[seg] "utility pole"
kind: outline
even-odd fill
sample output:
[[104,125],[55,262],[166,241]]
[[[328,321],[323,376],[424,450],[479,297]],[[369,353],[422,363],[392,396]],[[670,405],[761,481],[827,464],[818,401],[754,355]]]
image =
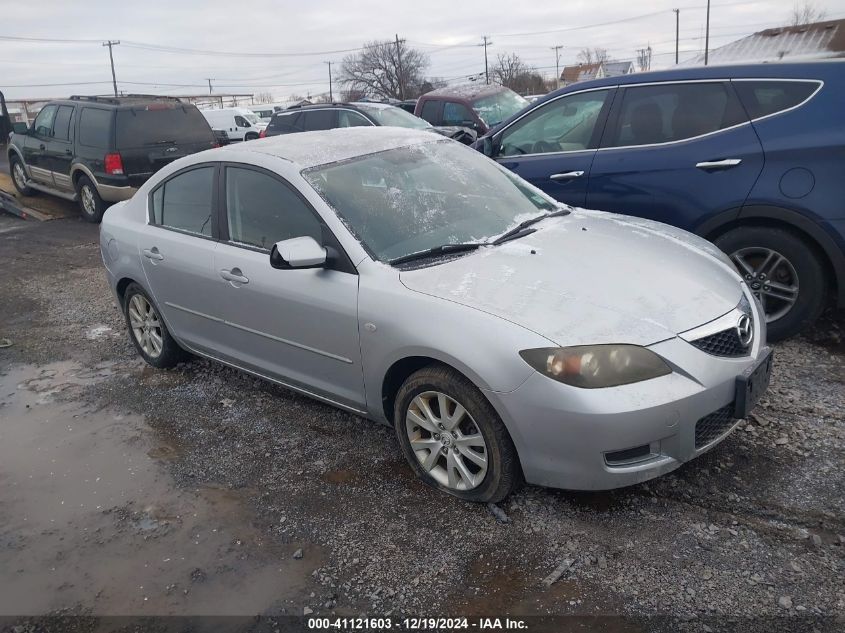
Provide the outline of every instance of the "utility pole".
[[560,73],[559,69],[560,51],[563,47],[562,45],[557,45],[550,48],[555,51],[556,59],[556,88],[559,89],[560,87]]
[[677,65],[679,62],[679,13],[680,9],[673,9],[676,16],[676,27],[675,50],[675,64]]
[[213,94],[212,93],[212,84],[213,78],[206,78],[208,83],[209,91],[209,95]]
[[404,77],[402,68],[401,57],[401,43],[404,43],[404,40],[400,40],[397,33],[395,39],[397,55],[398,78],[399,98],[400,100],[404,100]]
[[330,102],[334,103],[333,102],[332,78],[331,69],[332,61],[327,61],[323,63],[325,63],[328,65],[329,81]]
[[704,64],[705,66],[708,65],[709,55],[709,41],[710,19],[710,8],[711,4],[710,0],[707,0],[706,25],[705,41]]
[[117,97],[118,95],[114,65],[112,50],[112,46],[121,44],[119,40],[115,41],[110,40],[102,44],[103,47],[107,46],[109,49],[109,55],[110,59],[111,71],[113,82],[114,96]]
[[483,42],[479,45],[484,47],[485,69],[485,82],[489,85],[489,77],[488,64],[487,49],[488,45],[492,45],[492,41],[490,41],[488,36],[483,36]]

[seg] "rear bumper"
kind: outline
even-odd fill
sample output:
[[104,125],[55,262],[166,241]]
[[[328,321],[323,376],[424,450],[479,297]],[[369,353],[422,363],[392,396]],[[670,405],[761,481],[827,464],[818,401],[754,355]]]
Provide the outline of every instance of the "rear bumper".
[[[551,487],[582,490],[599,490],[616,488],[643,482],[669,472],[718,444],[735,428],[737,421],[732,418],[737,376],[764,354],[765,350],[758,342],[753,345],[751,357],[722,358],[709,355],[679,338],[675,338],[650,347],[676,367],[671,375],[617,388],[588,390],[573,388],[536,373],[517,389],[508,393],[486,392],[487,396],[500,413],[516,445],[526,480],[530,483]],[[700,424],[698,442],[696,436],[696,424]],[[687,372],[694,367],[695,376]]]

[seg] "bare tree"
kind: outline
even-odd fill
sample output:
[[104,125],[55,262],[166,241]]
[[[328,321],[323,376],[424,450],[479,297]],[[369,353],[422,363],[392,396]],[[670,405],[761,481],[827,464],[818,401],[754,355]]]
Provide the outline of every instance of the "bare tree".
[[382,98],[404,98],[419,94],[419,89],[423,81],[423,74],[429,64],[428,56],[420,51],[408,47],[401,39],[398,43],[393,41],[373,41],[365,44],[361,51],[345,57],[341,65],[340,81],[347,90],[355,90],[370,96]]
[[345,102],[354,102],[359,101],[367,96],[365,92],[354,88],[349,89],[341,90],[341,100]]
[[510,54],[499,54],[491,72],[495,81],[519,93],[526,94],[532,94],[546,91],[544,81],[535,68],[526,65],[516,53]]
[[651,67],[652,57],[652,49],[650,45],[642,49],[638,49],[637,54],[637,64],[641,72],[649,71]]
[[254,99],[255,103],[259,104],[272,103],[274,99],[272,93],[268,92],[260,92],[255,95]]
[[814,2],[806,0],[802,3],[797,3],[794,5],[791,19],[791,25],[796,26],[803,25],[824,20],[826,13],[823,9],[819,9]]
[[608,61],[608,53],[607,49],[599,47],[590,48],[586,47],[581,49],[577,56],[577,60],[581,63],[585,64],[602,63]]

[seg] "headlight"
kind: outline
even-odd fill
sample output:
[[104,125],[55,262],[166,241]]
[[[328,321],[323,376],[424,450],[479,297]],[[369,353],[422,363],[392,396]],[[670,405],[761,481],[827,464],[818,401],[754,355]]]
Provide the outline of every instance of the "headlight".
[[520,352],[520,356],[537,371],[557,381],[580,388],[603,388],[633,383],[670,374],[672,370],[662,358],[653,352],[640,346],[620,344],[621,345],[596,345],[559,348],[543,348],[524,350]]

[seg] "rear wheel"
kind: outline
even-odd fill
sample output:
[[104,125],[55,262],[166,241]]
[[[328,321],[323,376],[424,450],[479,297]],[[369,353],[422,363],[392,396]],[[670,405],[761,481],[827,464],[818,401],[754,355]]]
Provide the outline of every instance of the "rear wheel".
[[125,290],[123,308],[130,337],[137,351],[146,362],[156,368],[169,368],[187,359],[188,355],[171,336],[157,309],[150,298],[140,285],[132,282]]
[[85,220],[93,223],[97,223],[101,221],[105,210],[105,204],[99,194],[96,187],[88,177],[83,175],[78,179],[76,187],[81,213]]
[[18,157],[13,155],[10,159],[10,170],[15,187],[21,195],[28,196],[34,195],[35,190],[27,186],[27,179],[25,170],[21,161]]
[[245,141],[249,141],[258,139],[259,138],[258,134],[250,133],[245,135]]
[[716,245],[728,254],[753,293],[760,301],[766,315],[768,338],[775,341],[795,335],[811,325],[823,311],[825,305],[827,284],[824,266],[813,247],[800,237],[787,230],[773,227],[740,227],[727,232],[715,240]]
[[400,388],[395,401],[394,426],[405,457],[418,477],[431,486],[465,500],[479,502],[497,502],[509,495],[521,481],[521,471],[514,445],[499,416],[477,387],[455,370],[442,366],[430,366],[413,373]]

